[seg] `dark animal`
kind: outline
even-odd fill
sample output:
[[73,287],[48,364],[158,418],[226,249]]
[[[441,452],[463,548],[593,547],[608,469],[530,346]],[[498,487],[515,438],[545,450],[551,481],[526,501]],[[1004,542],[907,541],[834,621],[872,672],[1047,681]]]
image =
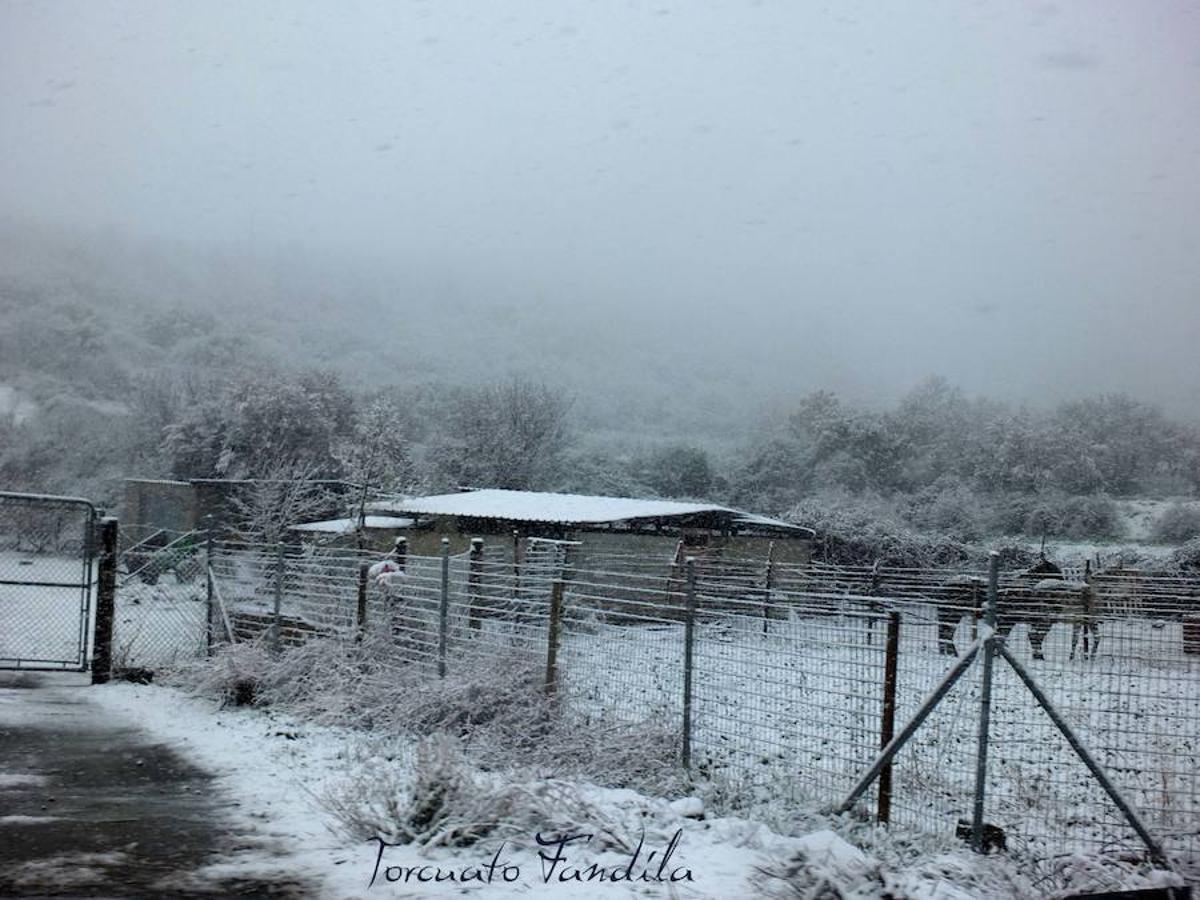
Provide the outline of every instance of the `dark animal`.
[[[1002,828],[985,822],[982,827],[982,852],[989,853],[996,851],[1005,852],[1007,848],[1006,832]],[[965,841],[969,842],[973,841],[974,832],[972,823],[965,819],[959,819],[956,828],[956,836]]]
[[[1081,641],[1084,659],[1094,656],[1100,644],[1094,592],[1088,583],[1066,581],[1060,567],[1044,558],[1003,588],[997,598],[997,634],[1007,638],[1016,626],[1023,623],[1027,625],[1027,636],[1034,659],[1044,660],[1044,642],[1056,622],[1070,623],[1072,631],[1070,658],[1074,660]],[[946,582],[944,594],[937,608],[939,654],[958,656],[954,634],[963,615],[981,616],[986,596],[986,585],[983,579],[973,576],[956,576]]]
[[953,577],[946,582],[945,591],[937,606],[938,638],[938,650],[941,655],[957,656],[958,652],[954,642],[955,633],[961,620],[964,615],[975,616],[979,614],[986,596],[986,581],[976,576],[960,575]]

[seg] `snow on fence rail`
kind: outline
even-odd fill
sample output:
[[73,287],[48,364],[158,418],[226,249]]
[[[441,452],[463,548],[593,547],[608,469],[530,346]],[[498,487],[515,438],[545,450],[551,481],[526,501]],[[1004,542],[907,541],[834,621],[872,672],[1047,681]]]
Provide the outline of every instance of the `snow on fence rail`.
[[[649,714],[677,729],[695,772],[714,781],[731,807],[786,816],[792,807],[839,804],[877,755],[885,731],[907,721],[979,633],[979,612],[986,592],[984,572],[754,564],[701,557],[694,565],[694,590],[689,590],[686,565],[659,558],[626,557],[570,562],[570,547],[548,543],[514,561],[477,547],[464,555],[402,558],[403,573],[383,585],[364,579],[364,567],[380,557],[351,550],[218,542],[208,550],[218,603],[242,636],[273,629],[298,641],[316,633],[351,640],[365,627],[386,629],[396,650],[384,665],[425,667],[433,679],[468,657],[503,658],[524,654],[547,669],[547,686],[570,708],[593,715],[643,722]],[[1170,855],[1196,869],[1200,846],[1200,579],[1117,572],[1089,573],[1085,582],[1045,573],[1004,572],[1000,580],[998,628],[1011,652],[1034,674],[1050,699]],[[1099,849],[1141,852],[1137,838],[1010,669],[999,667],[994,684],[987,820],[1004,831],[1009,846],[1042,857]],[[972,811],[980,681],[976,670],[959,682],[896,759],[885,804],[890,822],[948,834]],[[872,788],[864,805],[879,812],[878,788]],[[884,711],[889,688],[895,703],[890,722]]]

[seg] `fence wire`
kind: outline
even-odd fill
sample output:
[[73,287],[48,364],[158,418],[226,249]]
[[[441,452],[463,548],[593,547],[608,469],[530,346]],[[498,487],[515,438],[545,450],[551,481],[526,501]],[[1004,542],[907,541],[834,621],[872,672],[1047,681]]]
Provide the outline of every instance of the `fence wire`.
[[115,670],[164,669],[204,655],[207,644],[207,597],[205,569],[207,562],[203,536],[196,532],[174,532],[161,529],[119,531],[119,550],[113,626],[112,660]]
[[[701,558],[695,562],[694,613],[689,614],[687,569],[680,560],[614,554],[573,563],[571,545],[547,540],[514,555],[482,546],[447,558],[408,556],[390,560],[393,573],[364,580],[364,567],[383,558],[354,551],[219,542],[210,551],[219,609],[243,639],[278,627],[284,644],[319,635],[351,639],[363,628],[384,628],[395,646],[387,665],[425,667],[432,678],[470,659],[523,660],[546,667],[548,684],[571,709],[633,724],[650,718],[682,734],[688,719],[692,768],[718,786],[731,808],[758,809],[775,804],[836,805],[872,762],[884,741],[889,637],[893,638],[894,729],[907,721],[981,632],[979,617],[987,593],[985,572],[780,564]],[[1200,850],[1200,579],[1091,571],[1002,574],[999,589],[999,632],[1154,834],[1174,857],[1196,861]],[[986,819],[1004,832],[1010,845],[1042,858],[1084,850],[1141,851],[1134,834],[1006,663],[996,661]],[[941,703],[893,764],[889,820],[931,832],[952,834],[971,813],[980,695],[978,663]],[[683,691],[689,616],[692,624],[691,693]],[[874,789],[864,802],[873,810],[879,797]]]
[[7,668],[81,669],[86,662],[94,572],[95,508],[83,499],[0,492],[0,666]]

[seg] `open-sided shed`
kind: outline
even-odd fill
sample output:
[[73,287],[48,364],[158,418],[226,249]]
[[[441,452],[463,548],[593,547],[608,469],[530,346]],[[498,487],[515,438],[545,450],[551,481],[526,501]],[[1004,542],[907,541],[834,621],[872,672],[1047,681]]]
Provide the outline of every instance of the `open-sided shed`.
[[416,520],[408,533],[411,551],[422,554],[435,552],[440,536],[450,536],[460,549],[472,537],[482,537],[490,543],[510,542],[513,535],[579,541],[586,552],[668,554],[682,541],[684,546],[700,552],[718,551],[732,556],[765,557],[769,546],[774,542],[776,559],[795,561],[807,560],[812,529],[718,504],[495,489],[478,489],[445,494],[377,502],[370,506],[372,514],[405,516]]

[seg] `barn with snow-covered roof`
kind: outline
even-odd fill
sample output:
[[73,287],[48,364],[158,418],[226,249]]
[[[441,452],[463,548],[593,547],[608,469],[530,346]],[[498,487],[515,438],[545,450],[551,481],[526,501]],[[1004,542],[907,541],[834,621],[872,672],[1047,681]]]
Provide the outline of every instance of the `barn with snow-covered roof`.
[[481,537],[488,546],[512,547],[513,537],[577,541],[583,554],[671,555],[681,544],[691,552],[745,558],[765,558],[769,552],[778,560],[807,561],[813,530],[777,519],[711,503],[658,500],[492,489],[476,489],[447,494],[375,502],[370,508],[371,514],[401,516],[414,520],[407,532],[409,551],[421,555],[436,553],[442,536],[450,537],[456,552],[464,550],[472,537]]

